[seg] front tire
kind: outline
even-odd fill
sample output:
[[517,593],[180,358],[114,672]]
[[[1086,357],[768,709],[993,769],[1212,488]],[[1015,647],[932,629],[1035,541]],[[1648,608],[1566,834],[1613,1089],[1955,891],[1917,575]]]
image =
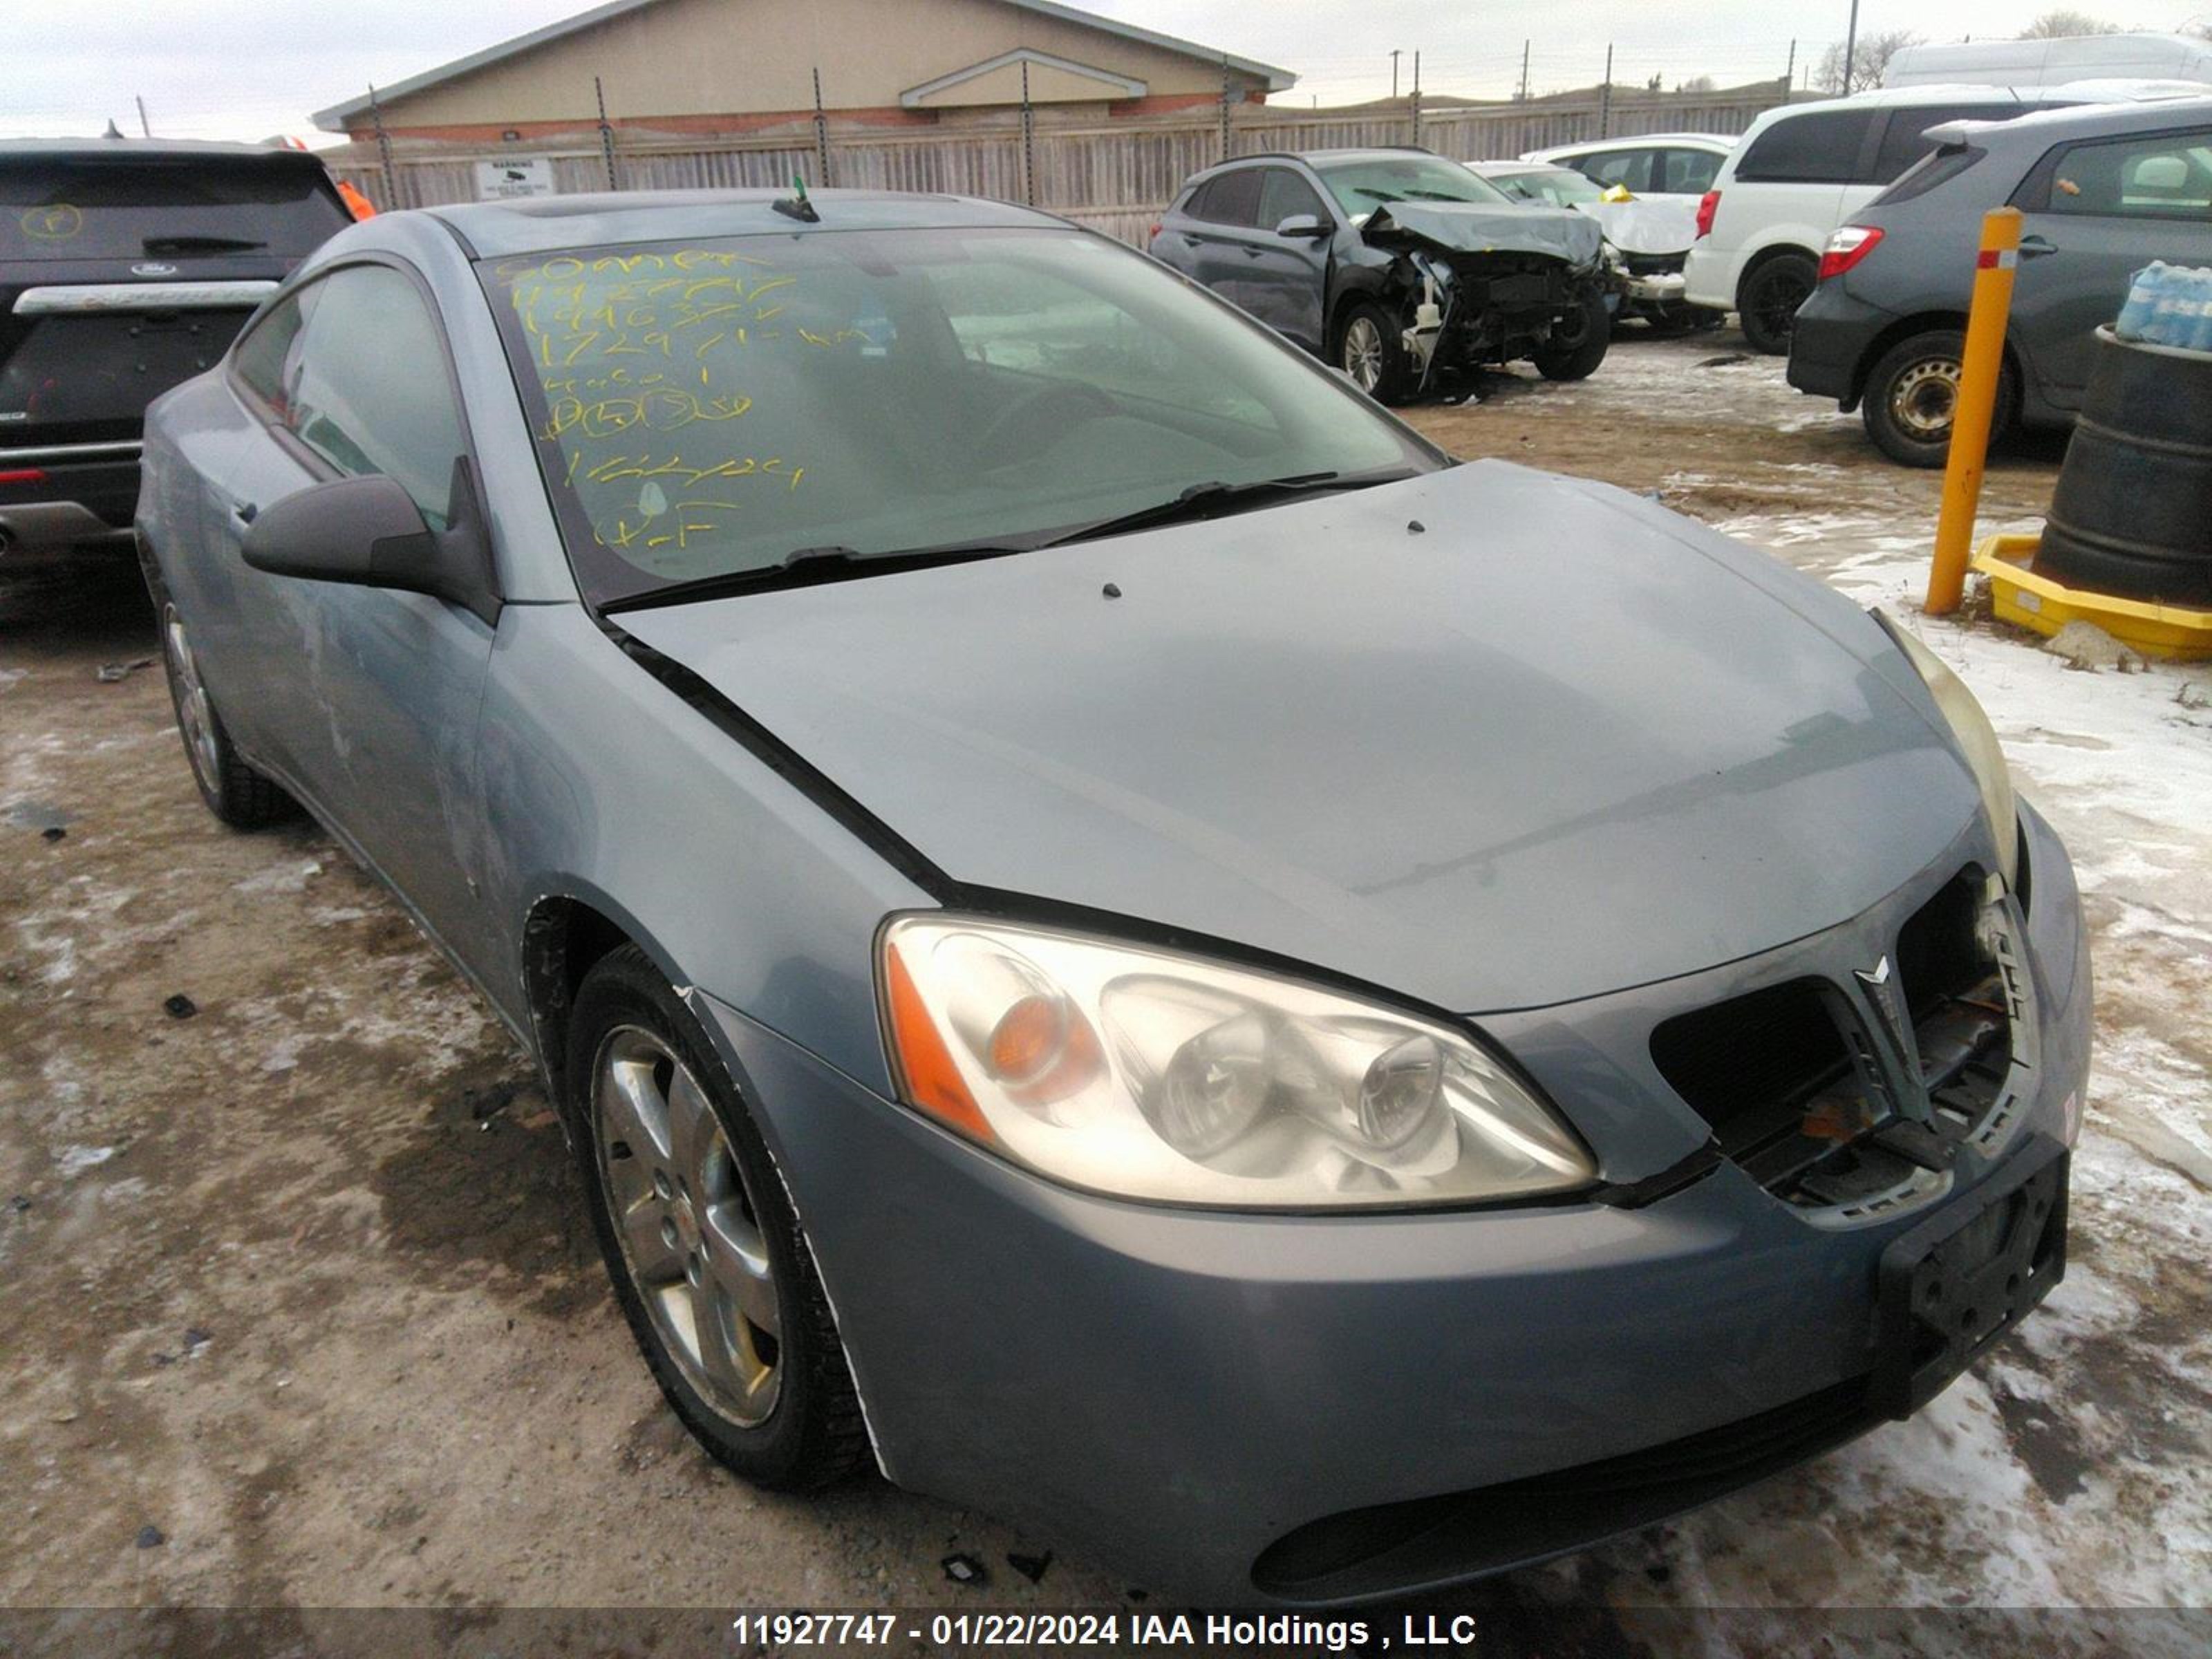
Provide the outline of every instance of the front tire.
[[[1863,393],[1862,418],[1870,439],[1892,459],[1908,466],[1931,470],[1947,464],[1965,341],[1962,331],[1937,329],[1907,337],[1887,350],[1870,371]],[[1990,434],[1993,442],[2011,426],[2017,410],[2017,387],[2008,365],[2001,374]]]
[[1545,380],[1574,382],[1589,377],[1601,364],[1609,349],[1612,319],[1601,294],[1593,291],[1584,295],[1577,309],[1554,324],[1551,339],[1531,354],[1531,360]]
[[1778,356],[1788,353],[1796,312],[1811,295],[1817,283],[1817,263],[1802,253],[1787,253],[1767,258],[1748,275],[1739,290],[1737,311],[1747,340],[1755,350],[1765,355]]
[[565,1086],[599,1243],[622,1308],[650,1369],[677,1416],[715,1459],[756,1485],[777,1491],[816,1489],[845,1477],[860,1462],[868,1444],[854,1388],[811,1253],[779,1173],[749,1111],[686,1007],[635,946],[623,946],[592,968],[577,992],[568,1048]]
[[1393,404],[1403,402],[1413,392],[1411,364],[1402,342],[1402,325],[1382,307],[1369,301],[1352,304],[1339,325],[1334,362],[1361,390],[1382,404]]

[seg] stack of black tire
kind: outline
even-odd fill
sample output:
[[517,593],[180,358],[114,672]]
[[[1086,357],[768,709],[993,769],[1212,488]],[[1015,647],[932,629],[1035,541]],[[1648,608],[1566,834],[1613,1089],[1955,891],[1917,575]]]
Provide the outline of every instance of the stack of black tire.
[[2212,608],[2212,354],[2119,340],[2108,328],[2099,330],[2098,361],[2058,481],[2034,569],[2072,587],[2192,608]]

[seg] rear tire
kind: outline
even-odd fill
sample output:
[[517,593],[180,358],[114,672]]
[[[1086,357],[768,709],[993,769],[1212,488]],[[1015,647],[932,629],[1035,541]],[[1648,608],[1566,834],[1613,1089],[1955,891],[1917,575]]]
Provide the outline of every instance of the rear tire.
[[282,787],[240,757],[203,681],[185,625],[150,558],[145,562],[146,579],[161,635],[162,660],[173,710],[194,781],[206,806],[221,823],[242,830],[257,830],[297,817],[301,809]]
[[1555,323],[1551,339],[1531,354],[1531,360],[1543,378],[1555,381],[1576,381],[1588,377],[1601,364],[1609,349],[1612,319],[1602,295],[1593,290],[1583,296],[1578,311]]
[[678,1419],[714,1458],[755,1485],[775,1490],[815,1490],[848,1476],[866,1456],[868,1439],[843,1348],[807,1242],[778,1170],[744,1103],[690,1012],[635,945],[608,954],[583,977],[570,1023],[563,1085],[594,1225],[617,1297],[649,1368]]
[[1807,255],[1795,252],[1771,257],[1759,264],[1745,278],[1738,295],[1738,314],[1747,342],[1756,350],[1767,356],[1788,354],[1796,311],[1811,295],[1817,283],[1817,263]]
[[1333,356],[1334,363],[1363,391],[1382,404],[1403,403],[1413,392],[1413,371],[1402,339],[1403,325],[1379,304],[1361,301],[1348,308],[1340,324]]
[[[1863,393],[1862,418],[1869,437],[1890,459],[1907,466],[1927,469],[1942,467],[1947,462],[1964,340],[1959,330],[1936,330],[1909,337],[1886,351],[1869,373]],[[2017,411],[2017,386],[2008,365],[2001,375],[1991,427],[1991,441],[1996,441],[2012,424]]]

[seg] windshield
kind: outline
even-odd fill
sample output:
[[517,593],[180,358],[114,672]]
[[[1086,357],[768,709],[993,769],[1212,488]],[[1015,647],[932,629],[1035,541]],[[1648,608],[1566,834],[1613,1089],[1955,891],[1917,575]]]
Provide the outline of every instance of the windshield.
[[1488,174],[1486,179],[1512,198],[1567,208],[1604,201],[1604,190],[1582,173],[1569,169],[1548,167],[1517,173]]
[[582,590],[596,604],[643,595],[665,585],[770,568],[807,550],[838,548],[865,558],[975,542],[1027,544],[1171,500],[1191,485],[1433,469],[1443,459],[1302,356],[1143,256],[1085,232],[1018,228],[799,233],[531,255],[480,267],[530,404],[538,450]]
[[1366,216],[1380,205],[1399,201],[1460,202],[1493,205],[1509,199],[1502,191],[1460,165],[1434,155],[1410,153],[1318,163],[1316,168],[1347,216]]

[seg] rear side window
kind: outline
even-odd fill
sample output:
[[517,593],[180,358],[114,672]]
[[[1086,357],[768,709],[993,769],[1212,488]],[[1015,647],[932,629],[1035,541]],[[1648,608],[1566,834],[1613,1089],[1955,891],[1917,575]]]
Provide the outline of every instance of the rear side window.
[[1258,223],[1259,170],[1247,167],[1219,176],[1203,185],[1194,199],[1189,210],[1194,216],[1206,222],[1247,227]]
[[1663,178],[1650,188],[1668,193],[1700,195],[1711,189],[1724,156],[1705,149],[1677,149],[1664,151]]
[[351,221],[319,166],[307,159],[190,158],[182,161],[141,155],[97,160],[21,158],[0,164],[0,260],[88,260],[220,257],[225,253],[301,258]]
[[2022,105],[2008,100],[2002,104],[1981,103],[1907,106],[1892,110],[1873,163],[1873,178],[1863,181],[1890,185],[1936,147],[1925,136],[1931,128],[1955,120],[2002,120],[2024,112]]
[[404,486],[433,529],[449,523],[451,472],[465,446],[461,419],[452,391],[443,341],[422,295],[406,276],[386,265],[360,265],[343,269],[313,286],[320,291],[301,327],[283,424],[342,474],[385,474]]
[[1753,140],[1736,165],[1735,178],[1738,182],[1814,183],[1847,184],[1857,175],[1858,160],[1878,112],[1869,108],[1821,112],[1779,118]]
[[1932,150],[1915,163],[1870,205],[1881,206],[1907,201],[1925,194],[1962,173],[1985,158],[1987,151],[1961,144],[1953,144]]
[[1583,157],[1573,163],[1576,169],[1601,185],[1621,185],[1633,193],[1643,193],[1652,190],[1654,152],[1646,149],[1601,152]]
[[2070,216],[2187,220],[2212,224],[2212,129],[2079,143],[2064,149],[2041,168],[2040,200],[2029,204],[2033,210]]
[[238,380],[250,395],[281,422],[289,415],[290,386],[297,360],[297,348],[306,319],[323,291],[322,283],[313,283],[287,296],[257,322],[235,347],[232,365]]

